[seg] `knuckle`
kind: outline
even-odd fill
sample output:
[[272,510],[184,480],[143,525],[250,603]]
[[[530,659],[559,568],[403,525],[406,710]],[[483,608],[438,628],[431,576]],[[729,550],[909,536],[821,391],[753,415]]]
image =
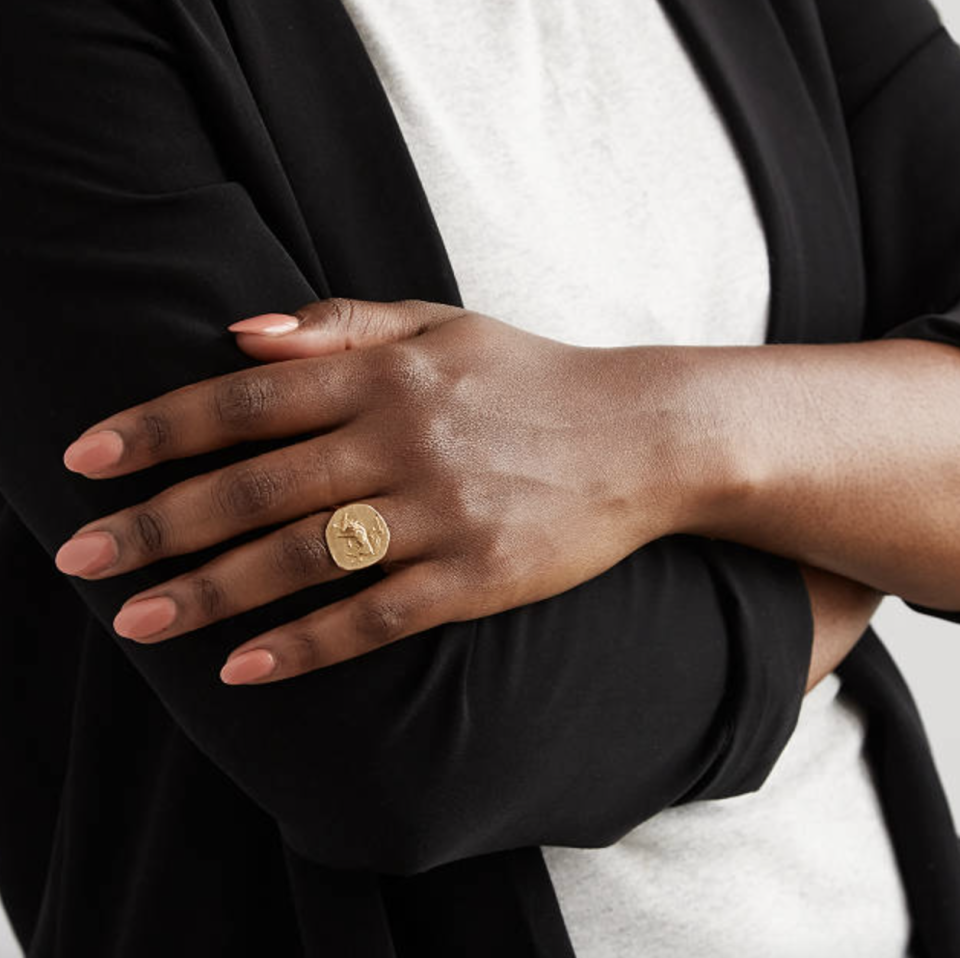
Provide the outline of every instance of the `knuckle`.
[[213,577],[206,575],[198,575],[192,580],[191,585],[194,601],[204,618],[208,620],[217,620],[226,616],[228,609],[226,591]]
[[441,372],[431,354],[416,344],[415,340],[401,340],[390,345],[389,349],[384,350],[380,359],[379,375],[386,388],[391,392],[404,394],[405,398],[413,399],[432,395],[441,381]]
[[394,314],[390,307],[345,297],[330,297],[304,305],[292,313],[297,316],[303,326],[319,327],[333,332],[342,337],[344,348],[348,350],[385,337],[391,332],[390,318]]
[[242,428],[261,420],[275,405],[278,398],[277,389],[272,379],[262,375],[253,375],[228,377],[214,389],[213,396],[214,415],[222,426]]
[[388,461],[381,433],[371,431],[370,436],[345,438],[337,443],[318,443],[314,447],[303,450],[298,463],[298,480],[303,487],[327,497],[344,488],[344,483],[364,484],[373,474],[379,476],[383,463]]
[[391,314],[378,311],[368,310],[363,314],[363,318],[357,325],[360,332],[360,336],[372,342],[393,339],[405,334],[403,328],[392,320]]
[[488,553],[477,562],[475,591],[482,594],[501,593],[505,578],[504,574],[507,567],[504,556],[498,553]]
[[319,321],[327,326],[331,326],[343,335],[347,349],[382,338],[390,332],[389,318],[391,314],[389,309],[363,301],[340,297],[333,297],[322,302],[325,310]]
[[457,310],[449,305],[417,299],[405,299],[394,304],[401,309],[406,317],[409,328],[408,332],[411,337],[419,336],[434,326],[451,317]]
[[132,532],[136,545],[142,554],[153,556],[159,556],[165,553],[169,539],[169,531],[166,521],[158,509],[146,509],[135,514],[132,520]]
[[499,591],[509,582],[516,558],[516,545],[499,536],[493,535],[473,538],[461,559],[469,559],[472,575],[471,587],[478,592]]
[[311,671],[320,665],[320,657],[317,637],[311,632],[300,629],[291,631],[285,638],[282,654],[288,661],[294,673],[299,673]]
[[328,321],[344,329],[351,329],[357,313],[356,304],[354,300],[344,297],[332,297],[324,301],[327,309]]
[[344,456],[338,447],[325,444],[316,443],[306,448],[303,452],[301,461],[302,481],[312,489],[329,489],[336,474],[341,474],[336,463]]
[[232,469],[227,469],[215,485],[214,495],[222,513],[233,518],[242,518],[267,512],[278,503],[285,485],[277,472],[258,467],[243,466]]
[[278,533],[272,556],[276,570],[285,578],[291,578],[295,581],[312,581],[318,578],[318,574],[328,570],[332,565],[325,539],[324,531],[318,527],[309,529]]
[[[488,540],[484,553],[484,561],[487,568],[492,572],[502,577],[516,564],[518,554],[522,554],[524,547],[512,538],[505,535],[494,535]],[[526,551],[535,552],[539,551],[536,547],[538,543],[530,542]]]
[[144,414],[140,422],[139,432],[149,453],[154,454],[162,452],[169,448],[172,444],[173,432],[172,425],[168,417],[158,412],[150,412]]
[[369,646],[377,646],[386,644],[402,636],[405,617],[401,608],[396,602],[379,597],[358,600],[354,610],[353,625],[358,636]]

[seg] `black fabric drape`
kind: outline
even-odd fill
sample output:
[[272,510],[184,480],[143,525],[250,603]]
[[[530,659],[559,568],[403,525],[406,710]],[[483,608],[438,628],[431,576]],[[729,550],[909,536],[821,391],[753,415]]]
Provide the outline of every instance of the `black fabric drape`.
[[[572,955],[538,844],[607,845],[667,804],[752,791],[763,782],[796,722],[810,651],[810,607],[795,563],[726,542],[679,536],[661,539],[569,593],[491,617],[436,628],[353,661],[270,687],[225,688],[216,675],[223,656],[242,640],[370,583],[376,567],[154,647],[116,638],[109,623],[124,598],[213,556],[214,549],[99,582],[65,581],[50,556],[81,523],[143,499],[176,481],[273,447],[259,442],[109,481],[89,481],[64,470],[61,451],[83,429],[105,415],[180,385],[252,365],[223,327],[234,319],[331,295],[461,302],[440,235],[384,94],[341,5],[331,0],[74,0],[38,0],[0,12],[0,273],[5,340],[0,367],[0,490],[6,502],[0,532],[6,622],[0,678],[0,754],[15,784],[0,791],[0,887],[17,931],[35,958],[60,955]],[[960,129],[943,115],[959,88],[960,57],[927,2],[888,0],[867,11],[845,2],[666,2],[725,113],[751,175],[772,250],[772,341],[839,341],[883,334],[958,337],[960,185],[946,173],[960,152]],[[902,811],[895,829],[924,955],[949,955],[960,934],[939,903],[960,890],[951,824],[907,689],[872,641],[850,662],[851,688],[874,667],[888,684],[864,677],[862,701],[897,706],[903,745],[918,754],[915,804],[937,826],[920,836]],[[885,779],[884,804],[895,815],[906,787]],[[936,865],[935,903],[919,909]]]

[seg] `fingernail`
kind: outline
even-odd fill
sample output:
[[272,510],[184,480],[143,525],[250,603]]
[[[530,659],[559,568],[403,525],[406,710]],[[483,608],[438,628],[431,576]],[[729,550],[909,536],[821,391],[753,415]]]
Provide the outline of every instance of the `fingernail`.
[[221,669],[220,676],[221,680],[228,685],[243,684],[263,678],[272,673],[276,665],[276,661],[272,653],[265,649],[255,649],[238,655],[228,660]]
[[73,575],[97,573],[113,565],[119,557],[119,550],[116,540],[111,534],[103,532],[95,532],[82,534],[72,538],[62,545],[55,556],[55,564],[60,571]]
[[235,322],[227,327],[230,331],[270,335],[280,335],[296,329],[299,325],[299,320],[295,317],[286,314],[274,313],[268,313]]
[[119,635],[133,639],[145,638],[167,628],[177,616],[177,607],[173,600],[165,595],[135,601],[119,610],[113,622],[113,627]]
[[120,460],[124,449],[122,436],[116,431],[107,429],[95,432],[73,442],[65,451],[63,457],[64,466],[75,472],[97,472],[114,465]]

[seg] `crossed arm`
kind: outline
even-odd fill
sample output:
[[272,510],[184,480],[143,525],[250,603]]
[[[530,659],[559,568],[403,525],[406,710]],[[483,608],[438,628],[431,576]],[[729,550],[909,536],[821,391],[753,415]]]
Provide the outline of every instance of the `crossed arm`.
[[[112,632],[120,605],[216,557],[208,550],[132,564],[122,575],[73,579],[88,606],[145,677],[187,734],[277,820],[286,840],[305,855],[328,865],[409,872],[469,855],[529,844],[605,844],[671,802],[735,794],[759,786],[791,730],[810,668],[811,606],[796,561],[706,535],[660,535],[594,576],[555,595],[478,618],[449,622],[360,656],[259,688],[227,688],[216,677],[225,656],[248,641],[391,579],[351,574],[157,644],[135,643]],[[258,312],[293,309],[320,297],[239,182],[229,179],[161,31],[154,33],[157,5],[90,4],[6,7],[0,32],[5,144],[2,173],[11,199],[1,223],[7,328],[0,401],[26,414],[2,417],[1,492],[51,555],[84,523],[95,523],[248,455],[249,449],[230,446],[101,481],[70,474],[62,464],[63,449],[83,431],[129,408],[213,377],[259,368],[223,330],[227,323]],[[926,134],[943,138],[942,150],[957,152],[960,140],[942,125]],[[266,438],[257,451],[281,450],[286,442]],[[926,287],[946,307],[951,289]],[[110,123],[98,123],[97,109],[111,109]]]
[[[899,528],[878,527],[872,517],[888,504],[890,478],[921,473],[925,463],[902,448],[928,450],[942,426],[901,416],[889,456],[877,456],[869,429],[824,428],[831,415],[840,425],[852,418],[837,397],[796,415],[800,400],[811,393],[811,351],[791,349],[780,371],[767,374],[780,402],[754,401],[735,384],[758,380],[753,365],[776,349],[586,349],[557,343],[462,309],[415,301],[393,304],[329,300],[302,307],[295,317],[267,316],[233,324],[244,347],[266,365],[181,388],[93,425],[65,451],[67,467],[99,481],[247,441],[308,435],[307,439],[176,484],[161,494],[85,525],[56,554],[61,571],[97,580],[281,524],[270,532],[128,599],[112,623],[119,635],[142,642],[162,642],[345,574],[326,549],[325,528],[338,504],[364,499],[388,517],[392,547],[381,563],[386,579],[249,641],[231,654],[220,675],[229,684],[276,681],[324,667],[445,623],[478,618],[557,595],[594,577],[657,538],[687,532],[717,536],[724,521],[741,540],[757,532],[804,560],[804,509],[821,515],[828,504],[848,520],[848,529],[820,520],[816,542],[835,565],[844,566],[842,546],[855,562],[890,551],[907,533],[919,540],[919,558],[935,551],[938,523],[925,526],[910,513]],[[881,592],[808,567],[804,578],[814,598],[815,637],[807,688],[861,635]],[[837,466],[840,444],[878,476],[873,487]],[[856,383],[864,365],[863,350],[848,350],[834,373]],[[706,366],[737,357],[716,379],[730,384],[712,396]],[[935,491],[940,513],[950,515],[956,480]],[[872,380],[891,404],[891,377],[877,370]],[[765,419],[764,408],[794,410],[788,421]],[[811,449],[791,468],[783,449]],[[760,472],[744,449],[765,465],[764,484],[746,481]],[[928,384],[931,395],[950,386],[933,375]],[[947,461],[954,443],[945,441],[940,460]],[[854,503],[841,499],[844,486],[852,487]],[[744,421],[752,425],[748,437],[736,431]],[[784,528],[782,542],[765,530]],[[753,499],[769,502],[767,516]]]

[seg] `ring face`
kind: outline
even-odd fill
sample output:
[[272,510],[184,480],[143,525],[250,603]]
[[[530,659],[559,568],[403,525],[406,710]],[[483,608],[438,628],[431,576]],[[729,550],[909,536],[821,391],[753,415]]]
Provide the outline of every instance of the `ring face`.
[[390,538],[389,528],[381,514],[373,507],[365,503],[351,503],[337,509],[332,515],[325,528],[325,536],[330,555],[338,567],[347,570],[354,570],[377,563],[386,553]]

